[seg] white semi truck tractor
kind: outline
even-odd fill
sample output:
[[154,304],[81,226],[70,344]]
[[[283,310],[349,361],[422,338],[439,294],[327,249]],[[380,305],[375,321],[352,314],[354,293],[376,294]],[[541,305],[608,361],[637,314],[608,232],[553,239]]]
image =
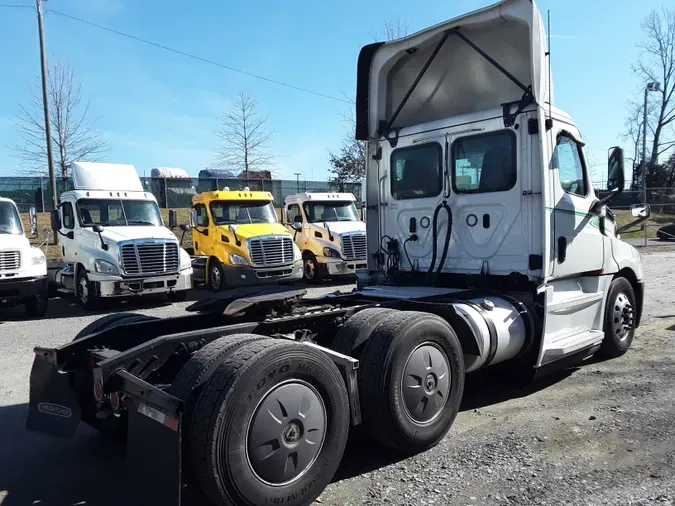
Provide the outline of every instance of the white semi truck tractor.
[[[39,248],[31,246],[25,234],[16,204],[10,199],[0,197],[0,308],[14,305],[23,304],[29,316],[40,317],[46,313],[48,305],[46,260],[44,254]],[[37,217],[35,207],[31,206],[29,211],[31,232],[32,237],[37,237]]]
[[188,290],[192,288],[192,266],[188,253],[180,247],[176,236],[164,225],[156,199],[152,193],[144,189],[133,165],[86,162],[74,162],[71,166],[74,190],[61,194],[58,209],[52,212],[51,227],[58,235],[63,257],[48,263],[51,293],[60,292],[73,294],[84,309],[96,308],[101,299],[166,294],[171,301],[184,300]]
[[[372,439],[406,457],[434,447],[451,429],[462,400],[466,375],[498,364],[525,379],[584,361],[595,354],[616,358],[628,352],[642,313],[644,286],[642,261],[637,250],[622,240],[608,204],[624,187],[623,151],[615,146],[608,151],[608,195],[599,199],[591,183],[580,132],[570,115],[553,106],[543,23],[533,0],[504,0],[494,5],[439,24],[398,40],[365,46],[359,54],[356,103],[357,139],[367,142],[366,179],[368,273],[354,291],[307,298],[304,291],[275,286],[237,288],[187,308],[193,315],[155,319],[130,314],[99,320],[81,331],[77,340],[57,348],[35,348],[28,428],[63,436],[72,435],[80,420],[106,431],[107,423],[126,429],[128,465],[142,504],[181,505],[184,483],[201,489],[215,505],[277,504],[309,506],[331,480],[342,457],[351,427],[360,425]],[[638,221],[650,215],[647,205],[632,209]]]

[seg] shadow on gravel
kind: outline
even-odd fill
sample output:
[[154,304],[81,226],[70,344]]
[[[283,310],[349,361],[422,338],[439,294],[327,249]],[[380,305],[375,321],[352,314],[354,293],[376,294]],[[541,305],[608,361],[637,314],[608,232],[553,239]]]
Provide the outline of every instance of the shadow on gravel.
[[[108,440],[83,423],[71,439],[61,439],[29,431],[24,427],[28,408],[27,404],[0,407],[0,502],[1,506],[37,505],[46,506],[77,505],[118,506],[125,503],[134,504],[134,491],[130,489],[126,469],[124,444]],[[483,374],[468,375],[461,410],[465,411],[532,394],[568,377],[574,370],[563,371],[522,386],[509,382],[503,374],[487,371]],[[360,428],[352,430],[345,454],[333,481],[348,479],[404,460],[399,455],[374,443]],[[184,494],[185,506],[196,506],[204,504],[196,493],[186,488]]]
[[547,388],[571,376],[580,367],[574,367],[554,372],[535,380],[527,381],[509,377],[508,373],[502,370],[489,368],[482,372],[467,375],[460,411],[466,411],[485,407],[512,399],[525,397]]

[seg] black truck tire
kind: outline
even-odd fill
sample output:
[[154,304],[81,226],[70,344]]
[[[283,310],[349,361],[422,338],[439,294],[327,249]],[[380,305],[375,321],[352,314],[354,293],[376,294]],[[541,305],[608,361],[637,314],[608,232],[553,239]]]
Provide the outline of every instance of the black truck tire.
[[218,292],[224,290],[226,286],[225,277],[226,277],[224,269],[220,261],[215,257],[211,257],[211,258],[208,264],[208,281],[209,289],[213,292]]
[[216,504],[283,504],[289,506],[310,505],[332,479],[344,452],[349,428],[349,407],[346,388],[336,365],[322,352],[296,342],[269,339],[244,345],[215,371],[201,392],[195,405],[188,435],[190,443],[189,460],[196,479],[205,495]]
[[332,350],[352,357],[361,360],[361,355],[366,342],[378,326],[384,319],[398,312],[388,308],[376,307],[362,310],[350,318],[338,331],[331,344]]
[[626,278],[618,277],[611,282],[605,307],[604,324],[604,331],[605,335],[598,355],[607,358],[616,358],[626,353],[630,347],[635,334],[636,304],[635,294],[631,284]]
[[459,409],[464,387],[464,366],[462,349],[456,334],[447,322],[437,315],[411,311],[398,311],[378,326],[368,341],[364,350],[359,383],[363,422],[367,431],[375,440],[405,455],[412,455],[424,451],[438,443],[445,435],[453,423]]
[[29,298],[24,301],[25,308],[27,312],[31,317],[35,317],[39,318],[43,317],[46,313],[48,308],[48,298],[46,293],[42,293],[36,295]]
[[305,282],[312,284],[319,284],[325,277],[324,267],[317,260],[315,255],[310,251],[305,251],[303,254],[303,277]]
[[216,339],[193,354],[176,376],[169,389],[168,393],[183,400],[185,405],[183,420],[183,425],[189,428],[189,419],[194,403],[202,388],[217,368],[242,346],[254,342],[269,339],[268,337],[254,334],[234,334]]
[[75,296],[80,306],[86,311],[95,309],[99,306],[100,298],[96,292],[93,283],[91,283],[84,268],[80,268],[78,271],[77,280],[75,288]]

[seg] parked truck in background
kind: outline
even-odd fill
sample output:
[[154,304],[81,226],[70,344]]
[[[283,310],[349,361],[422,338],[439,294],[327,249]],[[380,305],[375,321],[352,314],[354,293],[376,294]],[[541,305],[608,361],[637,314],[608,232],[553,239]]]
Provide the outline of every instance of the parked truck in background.
[[[436,446],[452,426],[462,400],[465,375],[501,363],[513,376],[533,377],[583,361],[597,353],[609,359],[628,352],[642,313],[644,286],[642,261],[636,249],[619,239],[617,226],[607,205],[625,185],[623,151],[616,146],[608,152],[609,197],[598,199],[592,186],[579,131],[571,117],[553,106],[547,75],[547,53],[541,16],[533,0],[505,0],[398,40],[362,47],[357,68],[356,137],[367,143],[366,178],[368,274],[354,291],[307,299],[304,291],[270,287],[239,288],[192,305],[187,316],[157,319],[135,315],[117,315],[92,323],[71,343],[55,348],[35,348],[27,427],[63,437],[73,434],[80,420],[104,430],[109,423],[127,430],[127,460],[141,504],[180,505],[185,484],[199,488],[215,505],[260,504],[310,505],[330,481],[340,463],[351,426],[361,425],[370,438],[406,457]],[[645,205],[633,209],[640,221],[650,215]]]
[[170,300],[183,300],[192,285],[192,266],[188,253],[179,246],[176,236],[164,226],[156,199],[152,193],[144,190],[135,168],[131,165],[85,162],[74,162],[71,167],[74,190],[61,194],[58,209],[52,212],[52,228],[58,236],[63,258],[48,261],[50,291],[74,294],[80,305],[86,309],[96,308],[101,299],[159,294],[167,294]]
[[229,287],[292,282],[302,279],[302,263],[299,249],[294,245],[292,235],[279,221],[274,207],[272,194],[265,191],[233,190],[225,189],[217,191],[204,192],[193,197],[190,218],[194,248],[193,263],[196,282],[204,282],[215,292]]
[[352,193],[314,193],[306,192],[285,197],[283,214],[285,223],[293,235],[295,243],[302,252],[304,280],[311,283],[318,282],[328,276],[356,274],[358,270],[367,269],[366,246],[366,225],[359,217],[359,212],[355,206],[356,198]]
[[[16,205],[12,200],[0,197],[0,307],[5,307],[23,304],[29,316],[42,317],[46,312],[48,307],[46,258],[43,252],[38,248],[31,246],[28,239],[25,235],[19,212]],[[31,234],[34,238],[38,235],[36,209],[32,205],[29,210]]]

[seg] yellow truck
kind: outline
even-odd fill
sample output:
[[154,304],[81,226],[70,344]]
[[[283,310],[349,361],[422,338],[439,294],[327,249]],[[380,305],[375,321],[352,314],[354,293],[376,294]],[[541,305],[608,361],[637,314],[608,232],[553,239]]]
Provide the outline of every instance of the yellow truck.
[[295,282],[303,277],[302,254],[294,243],[292,234],[278,220],[271,193],[262,191],[251,191],[247,188],[232,191],[226,188],[219,191],[204,192],[193,197],[190,218],[194,249],[192,259],[195,281],[206,283],[212,291],[219,291],[230,287]]

